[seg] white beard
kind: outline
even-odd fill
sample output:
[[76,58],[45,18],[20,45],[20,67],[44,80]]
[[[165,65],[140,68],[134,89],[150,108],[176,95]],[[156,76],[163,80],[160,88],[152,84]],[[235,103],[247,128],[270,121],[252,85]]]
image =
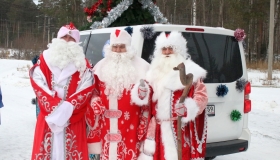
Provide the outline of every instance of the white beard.
[[50,64],[53,66],[57,67],[62,70],[63,69],[66,67],[71,63],[73,63],[79,72],[82,73],[85,71],[86,67],[86,65],[85,56],[83,52],[83,48],[77,43],[73,42],[66,42],[66,41],[62,39],[58,39],[54,38],[51,44],[49,44],[48,54],[50,54]]
[[169,55],[169,57],[166,56],[161,54],[155,57],[154,58],[151,63],[149,70],[147,73],[146,80],[150,83],[153,88],[154,92],[153,97],[153,101],[155,101],[160,95],[163,91],[164,87],[161,82],[166,80],[166,75],[167,75],[171,72],[177,72],[179,71],[174,71],[173,68],[178,66],[181,63],[185,61],[185,58],[179,54],[174,53],[174,54]]
[[116,97],[119,99],[121,98],[124,90],[129,91],[131,88],[132,84],[134,84],[136,79],[136,70],[134,66],[133,67],[132,58],[133,60],[135,54],[131,48],[127,47],[127,52],[123,53],[120,53],[112,52],[110,46],[107,46],[105,52],[104,66],[102,66],[101,75],[102,80],[105,82],[106,87],[104,92],[107,96],[109,99],[109,96]]

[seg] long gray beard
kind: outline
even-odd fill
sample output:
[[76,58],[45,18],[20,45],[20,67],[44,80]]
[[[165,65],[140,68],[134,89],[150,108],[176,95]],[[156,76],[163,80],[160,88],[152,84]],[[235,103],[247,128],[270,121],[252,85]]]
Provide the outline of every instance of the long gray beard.
[[119,99],[121,98],[124,90],[129,91],[131,88],[132,84],[134,84],[136,79],[136,69],[133,65],[132,60],[134,56],[134,53],[128,50],[128,52],[123,53],[119,53],[113,52],[109,50],[106,50],[105,55],[105,60],[104,65],[102,68],[101,76],[103,81],[105,82],[106,87],[104,92],[107,96],[108,97],[110,96],[115,97]]
[[74,64],[79,72],[82,73],[86,69],[86,65],[85,56],[83,52],[83,48],[77,43],[73,42],[67,42],[64,40],[55,38],[49,46],[48,52],[50,55],[50,61],[51,65],[55,66],[62,70],[63,69],[71,63],[75,63]]
[[163,91],[164,87],[161,82],[164,81],[165,81],[166,75],[167,75],[171,72],[176,72],[172,69],[175,67],[179,64],[185,61],[185,58],[179,54],[172,54],[167,57],[164,55],[160,55],[154,58],[151,63],[149,71],[147,73],[146,80],[150,83],[153,88],[154,92],[153,96],[153,100],[156,100],[160,95]]

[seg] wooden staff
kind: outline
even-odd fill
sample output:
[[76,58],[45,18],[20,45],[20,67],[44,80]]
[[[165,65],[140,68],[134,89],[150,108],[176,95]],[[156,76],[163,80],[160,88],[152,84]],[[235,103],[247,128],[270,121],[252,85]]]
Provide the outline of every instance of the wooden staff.
[[[190,73],[186,75],[185,68],[185,67],[184,63],[180,63],[178,66],[173,68],[175,70],[179,70],[180,80],[181,82],[185,87],[179,101],[179,103],[184,103],[185,99],[186,99],[191,86],[192,86],[193,80],[193,75],[194,74]],[[178,156],[178,160],[182,160],[182,136],[181,125],[181,121],[182,117],[180,116],[178,116],[177,123],[177,143],[178,151],[177,149]]]

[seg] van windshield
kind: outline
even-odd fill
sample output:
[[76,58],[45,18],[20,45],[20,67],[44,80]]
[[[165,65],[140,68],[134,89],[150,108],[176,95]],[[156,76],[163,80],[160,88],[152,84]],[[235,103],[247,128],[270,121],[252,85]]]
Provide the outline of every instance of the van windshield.
[[[189,53],[192,60],[198,64],[206,70],[208,71],[207,76],[204,82],[207,83],[229,83],[238,80],[243,74],[241,57],[238,43],[234,37],[230,36],[213,34],[203,33],[193,33],[183,32],[184,39],[185,37],[187,41],[188,54]],[[153,53],[155,46],[155,41],[156,37],[161,33],[157,32],[152,39],[145,39],[144,42],[142,52],[142,58],[146,60],[146,61],[150,63],[152,58]]]

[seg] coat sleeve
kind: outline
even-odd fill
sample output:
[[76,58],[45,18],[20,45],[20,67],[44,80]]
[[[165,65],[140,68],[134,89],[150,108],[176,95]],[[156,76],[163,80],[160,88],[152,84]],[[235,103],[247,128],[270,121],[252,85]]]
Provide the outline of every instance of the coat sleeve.
[[[151,118],[152,110],[152,95],[153,93],[152,88],[149,84],[145,82],[148,89],[147,89],[148,91],[146,97],[142,100],[147,99],[144,106],[144,104],[142,103],[138,104],[138,106],[141,106],[141,113],[139,119],[140,117],[140,125],[139,123],[137,134],[138,132],[138,138],[141,142],[142,141],[146,138],[149,122]],[[138,95],[137,97],[139,98]]]
[[101,128],[100,123],[101,125],[102,116],[105,110],[105,108],[101,100],[100,96],[100,92],[99,88],[100,82],[97,76],[95,76],[95,82],[94,84],[95,88],[93,92],[93,95],[87,109],[86,116],[86,120],[88,129],[87,138],[88,148],[89,154],[100,154],[101,152],[101,141],[100,136],[101,132]]
[[204,110],[205,109],[208,102],[208,99],[206,87],[202,80],[199,80],[195,85],[194,96],[193,94],[193,99],[196,103],[199,108],[199,110],[198,114],[201,114]]
[[140,118],[140,125],[138,129],[138,137],[141,142],[142,140],[142,144],[140,148],[140,152],[141,152],[138,157],[138,160],[151,160],[153,159],[153,155],[155,151],[155,132],[156,128],[155,111],[155,104],[157,103],[152,102],[152,98],[153,92],[151,87],[150,86],[149,102],[149,106],[147,107],[142,107],[143,112],[144,110],[142,117],[144,116],[146,118]]
[[37,65],[34,65],[30,70],[30,78],[31,84],[38,100],[40,111],[41,112],[45,115],[47,115],[51,113],[61,102],[62,104],[62,99],[57,96],[56,93],[51,91],[48,87],[45,80],[43,73],[42,73]]
[[[45,118],[46,121],[49,126],[54,133],[63,131],[64,128],[67,127],[69,122],[73,123],[77,121],[83,117],[84,115],[80,113],[85,113],[86,109],[85,105],[90,101],[92,94],[93,85],[92,87],[93,80],[91,72],[88,71],[90,70],[86,70],[81,78],[77,89],[75,93],[70,96],[69,98],[64,101],[57,107],[55,111],[54,111],[49,115]],[[71,117],[71,121],[69,121],[70,119]]]
[[187,109],[187,113],[186,117],[182,117],[182,122],[184,123],[188,123],[189,121],[193,121],[196,117],[202,113],[206,107],[207,103],[208,103],[208,99],[206,87],[202,80],[198,80],[194,85],[193,95],[188,97],[185,101],[184,104]]

